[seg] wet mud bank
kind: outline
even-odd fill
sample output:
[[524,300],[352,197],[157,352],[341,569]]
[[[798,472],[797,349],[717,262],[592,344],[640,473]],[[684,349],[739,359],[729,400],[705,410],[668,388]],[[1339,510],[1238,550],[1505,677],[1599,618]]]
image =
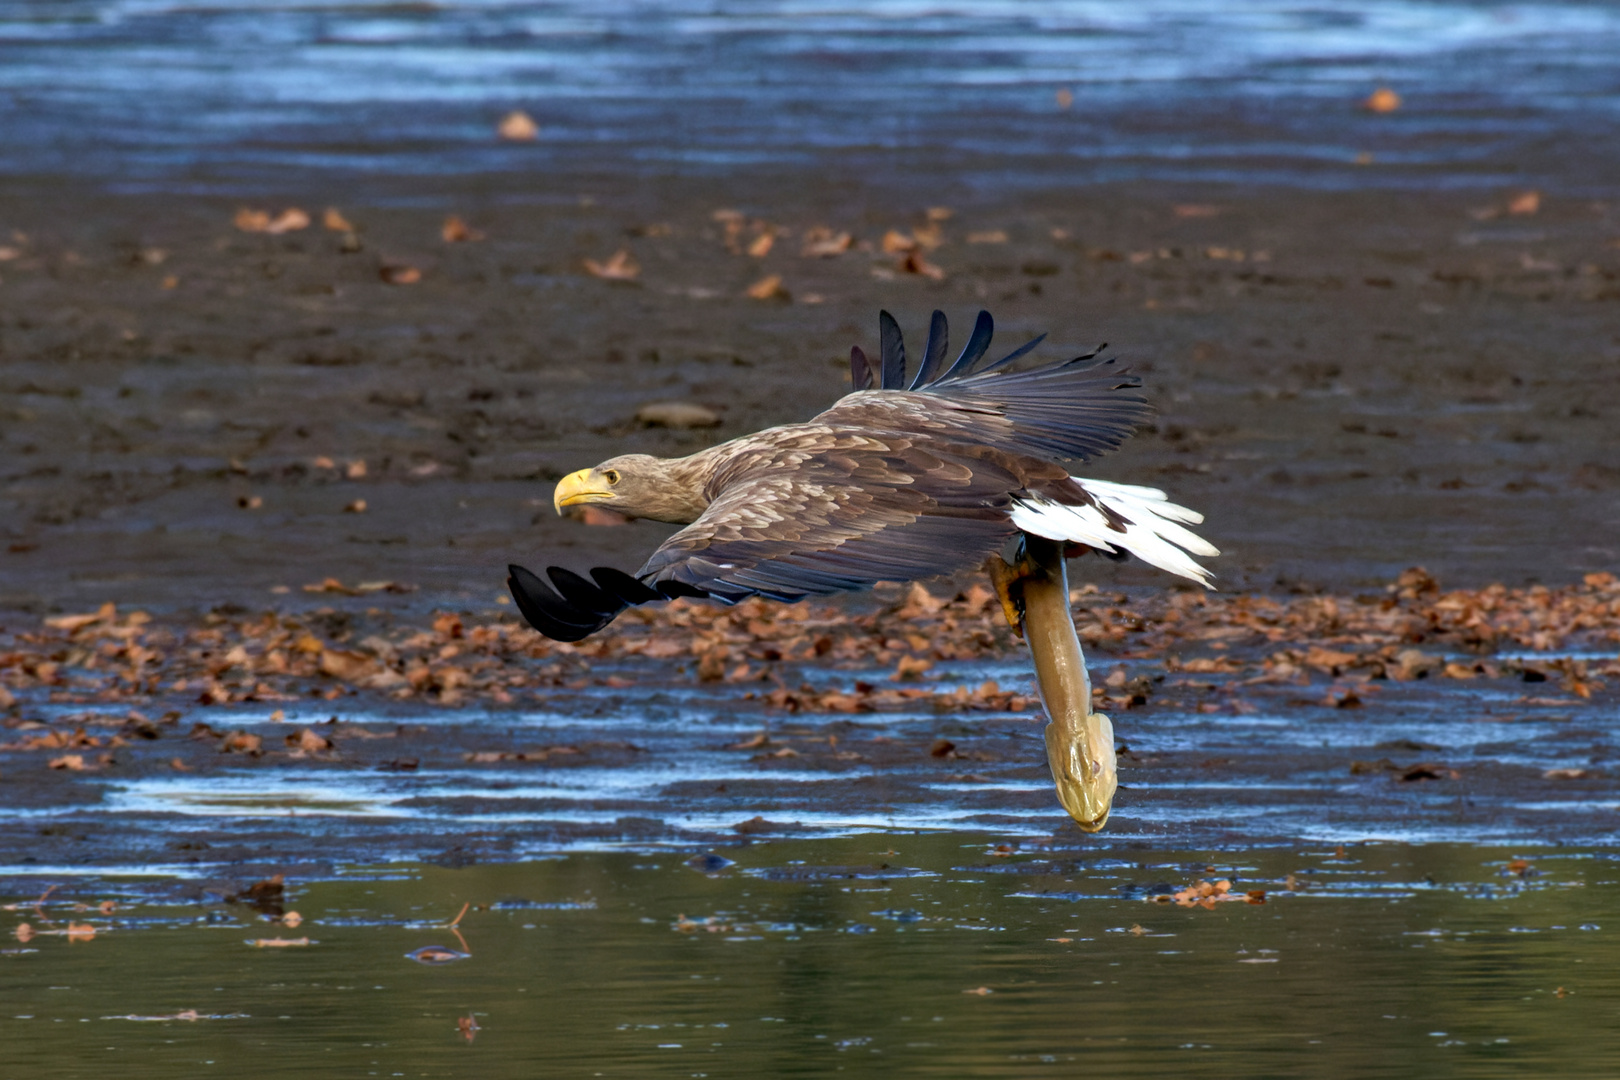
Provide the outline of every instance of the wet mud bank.
[[[617,180],[594,192],[548,189],[521,203],[472,181],[447,179],[407,205],[355,203],[340,185],[260,201],[133,196],[7,180],[0,285],[0,610],[71,611],[110,602],[202,611],[224,602],[256,607],[313,582],[392,583],[464,605],[493,599],[507,561],[637,564],[665,532],[651,523],[586,529],[552,515],[549,492],[556,477],[628,449],[668,456],[818,411],[846,392],[848,347],[873,344],[879,306],[918,334],[935,306],[958,324],[988,307],[1008,348],[1044,330],[1054,333],[1042,355],[1077,354],[1104,340],[1141,375],[1161,415],[1122,452],[1085,468],[1101,478],[1160,486],[1207,515],[1222,589],[1365,588],[1418,564],[1456,585],[1567,583],[1617,564],[1616,306],[1620,301],[1620,226],[1607,203],[1542,196],[1529,214],[1519,192],[1432,194],[1137,185],[962,198],[950,206],[791,178],[716,184]],[[674,401],[704,406],[715,426],[671,427],[637,417],[645,404]],[[1156,581],[1136,568],[1087,567],[1101,584]]]
[[[878,595],[872,609],[749,602],[729,610],[685,601],[630,613],[598,637],[574,646],[545,641],[500,609],[414,618],[353,597],[304,614],[216,615],[199,625],[111,608],[51,619],[0,641],[5,709],[0,771],[11,808],[0,863],[15,888],[85,874],[161,873],[221,895],[269,873],[322,877],[344,864],[412,858],[453,866],[528,859],[580,848],[700,849],[756,839],[876,831],[990,830],[1014,840],[1073,831],[1051,790],[1030,663],[988,587],[976,584],[950,596],[917,586]],[[1620,810],[1614,718],[1620,675],[1620,587],[1606,574],[1571,588],[1447,590],[1415,570],[1375,594],[1272,599],[1178,591],[1073,591],[1074,616],[1093,671],[1095,708],[1113,716],[1120,791],[1099,851],[1190,842],[1224,850],[1312,841],[1612,843]]]

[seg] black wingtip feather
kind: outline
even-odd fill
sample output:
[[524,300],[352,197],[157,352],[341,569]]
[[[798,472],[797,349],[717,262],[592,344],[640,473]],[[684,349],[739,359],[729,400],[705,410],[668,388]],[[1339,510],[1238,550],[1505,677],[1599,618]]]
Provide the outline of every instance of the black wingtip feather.
[[545,636],[563,642],[580,641],[612,620],[580,612],[569,604],[536,575],[521,566],[509,565],[508,587],[519,610],[529,625]]
[[948,323],[944,313],[936,308],[931,317],[929,333],[922,361],[909,389],[915,390],[926,386],[934,380],[944,361],[948,346]]
[[611,567],[597,567],[590,571],[592,578],[605,590],[621,599],[627,605],[637,605],[664,599],[660,593],[628,573]]
[[880,336],[881,390],[899,390],[905,388],[906,357],[902,333],[896,320],[886,309],[879,312]]
[[966,376],[986,353],[994,333],[994,323],[989,311],[980,309],[974,328],[967,343],[962,352],[945,374],[935,381],[940,382]]
[[616,595],[603,588],[595,582],[562,567],[553,566],[548,568],[548,574],[554,587],[564,600],[580,611],[610,620],[618,615],[628,605]]
[[863,350],[858,345],[851,348],[850,362],[851,368],[851,388],[857,392],[872,389],[873,378],[871,365]]

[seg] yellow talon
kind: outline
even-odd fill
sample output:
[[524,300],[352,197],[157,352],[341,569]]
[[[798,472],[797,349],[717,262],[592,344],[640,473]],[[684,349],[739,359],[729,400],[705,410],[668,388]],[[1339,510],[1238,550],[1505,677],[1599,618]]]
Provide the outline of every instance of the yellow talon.
[[1017,564],[1008,564],[998,553],[987,560],[985,567],[1008,624],[1019,638],[1024,638],[1023,621],[1024,617],[1021,582],[1029,570],[1026,559],[1021,558]]

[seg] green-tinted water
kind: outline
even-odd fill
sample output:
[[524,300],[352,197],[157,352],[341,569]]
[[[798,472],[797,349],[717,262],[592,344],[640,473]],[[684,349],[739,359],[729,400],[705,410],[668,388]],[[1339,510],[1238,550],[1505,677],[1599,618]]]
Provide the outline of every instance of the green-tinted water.
[[[736,863],[705,874],[674,854],[591,853],[520,865],[388,868],[290,888],[286,906],[304,916],[297,929],[274,925],[248,907],[134,900],[107,917],[70,904],[133,895],[125,882],[81,881],[43,906],[4,913],[6,929],[63,930],[72,918],[98,929],[88,942],[50,934],[8,940],[0,965],[0,1078],[253,1076],[405,1077],[926,1075],[1267,1076],[1613,1076],[1620,1072],[1620,868],[1608,853],[1388,845],[1225,854],[1143,851],[1125,857],[1057,846],[996,853],[984,836],[906,834],[756,844],[721,853]],[[1206,909],[1151,902],[1153,891],[1218,877],[1267,894],[1265,903],[1223,902]],[[458,930],[470,957],[430,967],[405,955],[424,946],[464,946],[443,923],[472,902]],[[254,949],[247,939],[306,937],[308,946]],[[480,1026],[470,1042],[457,1027],[469,1015]],[[186,1009],[201,1020],[157,1020]]]

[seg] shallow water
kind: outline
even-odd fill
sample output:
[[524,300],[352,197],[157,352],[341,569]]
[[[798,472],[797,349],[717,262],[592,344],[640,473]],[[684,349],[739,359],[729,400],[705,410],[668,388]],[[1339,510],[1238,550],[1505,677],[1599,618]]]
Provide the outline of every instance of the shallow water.
[[[24,918],[37,930],[88,919],[98,932],[87,942],[42,934],[0,956],[0,1034],[8,1077],[193,1076],[224,1069],[256,1076],[568,1076],[1025,1075],[1034,1070],[1118,1076],[1550,1075],[1612,1076],[1620,1051],[1612,1004],[1620,990],[1620,869],[1611,853],[1571,847],[1368,844],[1342,849],[1293,845],[1234,853],[1141,846],[1111,855],[1067,842],[1012,846],[996,835],[887,833],[838,839],[734,844],[692,864],[679,852],[596,852],[512,865],[347,867],[331,881],[292,884],[284,905],[304,918],[293,930],[246,906],[183,898],[115,877],[78,881],[36,911],[5,912],[7,930]],[[1266,900],[1189,908],[1153,900],[1194,881],[1221,878]],[[431,966],[406,956],[427,945],[469,955]],[[71,914],[72,902],[125,901],[111,916]],[[309,938],[304,946],[253,948],[250,940]],[[469,1044],[456,1022],[470,1015],[480,1028]],[[453,931],[444,925],[466,902],[476,905]],[[198,1020],[162,1019],[190,1009]]]
[[[518,0],[431,4],[330,0],[199,5],[161,0],[87,0],[47,3],[0,2],[0,125],[8,134],[4,173],[92,177],[119,189],[248,191],[312,179],[478,174],[527,197],[611,177],[807,168],[866,183],[993,188],[1143,179],[1280,183],[1324,187],[1543,184],[1586,195],[1607,195],[1619,101],[1612,58],[1620,51],[1620,10],[1596,3],[1512,4],[1407,0],[1301,5],[1275,0],[1232,6],[1164,0],[1124,5],[1091,2],[931,4],[900,0],[854,5],[808,0],[742,5],[683,0],[616,5]],[[515,106],[531,111],[543,132],[535,145],[502,145],[491,136],[495,120]],[[1355,106],[1382,83],[1398,86],[1408,106],[1392,116],[1367,115]],[[1055,101],[1062,87],[1075,95],[1068,109]]]
[[[17,826],[0,841],[0,881],[50,872],[80,874],[145,865],[177,867],[202,878],[242,865],[312,874],[368,860],[507,861],[622,845],[698,845],[727,841],[744,821],[755,834],[824,838],[888,830],[986,830],[1025,839],[1070,830],[1047,773],[1039,713],[910,711],[794,715],[768,706],[745,684],[691,683],[669,664],[643,659],[632,688],[596,684],[547,692],[542,706],[434,710],[287,704],[279,721],[264,704],[214,707],[206,715],[214,730],[256,733],[270,752],[262,757],[220,753],[213,739],[168,738],[125,746],[116,768],[78,774],[47,770],[34,757],[17,757],[7,818]],[[1235,675],[1165,673],[1162,663],[1092,656],[1094,674],[1158,679],[1150,708],[1115,710],[1121,786],[1107,831],[1085,842],[1101,852],[1143,843],[1245,848],[1302,842],[1555,843],[1620,848],[1620,731],[1608,696],[1584,700],[1511,679],[1254,684]],[[1034,693],[1028,670],[1014,657],[1002,662],[937,664],[928,684],[939,692],[994,679],[1003,689]],[[782,680],[851,690],[860,679],[891,686],[881,672],[782,663]],[[335,751],[305,756],[283,749],[307,724],[330,733]],[[1364,700],[1358,708],[1336,708],[1331,697],[1351,685]],[[83,706],[38,704],[42,717],[64,719]],[[602,664],[603,680],[621,669]]]

